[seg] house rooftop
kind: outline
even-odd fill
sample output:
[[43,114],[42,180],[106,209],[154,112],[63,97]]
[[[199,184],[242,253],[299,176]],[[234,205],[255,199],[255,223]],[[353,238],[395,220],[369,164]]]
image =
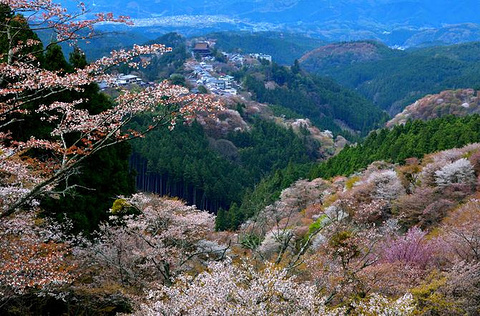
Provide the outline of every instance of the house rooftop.
[[195,50],[208,50],[209,48],[209,44],[207,43],[196,43],[194,49]]

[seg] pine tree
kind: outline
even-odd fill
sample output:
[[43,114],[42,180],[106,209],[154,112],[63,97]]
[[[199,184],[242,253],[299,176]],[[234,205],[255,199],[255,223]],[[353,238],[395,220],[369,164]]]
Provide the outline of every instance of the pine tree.
[[223,208],[220,208],[217,212],[217,216],[215,222],[215,230],[218,231],[223,231],[227,229],[229,225],[226,212]]

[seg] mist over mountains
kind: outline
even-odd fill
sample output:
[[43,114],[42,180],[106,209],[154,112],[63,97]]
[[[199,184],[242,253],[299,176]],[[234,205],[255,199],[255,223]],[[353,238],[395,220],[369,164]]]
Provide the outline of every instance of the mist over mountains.
[[[136,25],[147,29],[146,33],[161,29],[166,31],[179,31],[185,34],[207,32],[222,30],[281,31],[300,32],[329,41],[346,41],[368,39],[380,40],[391,46],[413,47],[424,44],[452,44],[480,39],[480,29],[477,24],[480,23],[480,2],[473,0],[454,1],[440,0],[313,0],[249,0],[245,1],[231,0],[177,0],[169,1],[89,0],[85,2],[92,12],[112,12],[117,15],[127,15],[133,19]],[[75,6],[75,2],[63,0],[64,5],[71,7]]]

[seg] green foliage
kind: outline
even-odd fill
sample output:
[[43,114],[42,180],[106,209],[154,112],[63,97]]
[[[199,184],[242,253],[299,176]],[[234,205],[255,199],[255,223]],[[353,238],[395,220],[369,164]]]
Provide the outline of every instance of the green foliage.
[[285,129],[276,125],[275,123],[259,119],[255,121],[249,133],[232,133],[227,138],[235,144],[239,148],[239,152],[242,164],[249,170],[257,182],[264,176],[274,170],[286,168],[289,162],[296,163],[303,163],[314,160],[316,158],[316,147],[308,152],[305,140],[300,138],[294,133],[292,129]]
[[[14,16],[14,15],[10,8],[5,4],[0,4],[0,23],[4,25],[8,24],[12,26],[16,29],[15,40],[24,42],[25,43],[28,39],[39,40],[39,38],[30,28],[27,21],[23,16],[19,15]],[[17,54],[20,55],[25,56],[31,52],[37,59],[41,64],[44,58],[43,53],[43,43],[38,44],[33,46],[26,46],[21,49],[21,54]],[[0,54],[0,61],[6,60],[8,54],[6,54],[10,44],[10,40],[12,40],[8,38],[7,32],[1,31],[0,34],[0,52],[3,54]]]
[[225,55],[223,55],[221,51],[220,51],[216,48],[215,47],[212,51],[212,55],[215,59],[217,62],[226,63],[227,61],[227,59]]
[[47,47],[45,54],[45,58],[44,60],[43,67],[48,70],[62,70],[66,72],[70,71],[72,67],[68,63],[65,58],[61,47],[55,43],[50,43]]
[[77,46],[76,45],[71,53],[70,52],[69,58],[69,62],[72,67],[79,68],[84,68],[88,64],[87,62],[85,53]]
[[307,236],[309,236],[314,233],[315,233],[327,225],[329,221],[329,219],[327,215],[323,214],[323,215],[319,217],[316,221],[312,223],[309,227]]
[[414,298],[418,314],[425,315],[440,315],[445,313],[453,315],[458,313],[454,306],[440,290],[446,283],[446,277],[440,274],[435,270],[422,284],[412,289],[411,292]]
[[[359,57],[345,60],[340,59],[348,54],[333,54],[327,57],[317,57],[313,55],[301,64],[303,68],[314,73],[330,77],[348,87],[355,89],[381,108],[393,113],[399,112],[407,105],[426,95],[449,89],[470,88],[480,85],[480,43],[469,43],[452,46],[429,48],[404,52],[389,50],[386,46],[378,44],[375,53],[379,58],[363,60]],[[335,62],[329,58],[336,58]]]
[[[294,163],[305,163],[316,159],[314,148],[310,152],[304,139],[297,136],[293,131],[279,126],[272,122],[257,119],[249,132],[236,132],[229,135],[224,139],[209,141],[201,125],[197,123],[187,126],[181,125],[176,127],[173,131],[159,130],[153,131],[144,139],[134,142],[134,149],[135,153],[147,160],[146,172],[139,169],[140,182],[147,185],[141,189],[158,193],[178,196],[200,208],[217,212],[217,230],[234,229],[244,221],[250,215],[234,205],[240,203],[247,188],[251,188],[265,176],[277,169],[286,168],[290,160]],[[238,151],[238,155],[231,156],[212,145],[221,141],[229,143],[232,148]],[[138,118],[135,124],[141,124],[141,118]]]
[[415,157],[420,158],[425,154],[453,148],[480,141],[480,115],[473,115],[461,118],[452,116],[426,121],[410,121],[403,125],[396,126],[390,130],[385,128],[371,133],[362,143],[355,146],[347,146],[337,155],[324,162],[313,167],[310,173],[311,178],[321,177],[328,178],[340,175],[349,175],[367,166],[374,161],[383,160],[395,163],[403,163],[406,158]]
[[110,212],[115,215],[136,213],[139,211],[129,203],[123,198],[119,198],[114,201],[112,207],[111,206]]
[[257,248],[261,243],[261,241],[260,237],[255,234],[251,233],[241,236],[240,243],[244,249],[251,249],[253,250]]
[[151,44],[158,43],[163,44],[168,47],[172,48],[172,51],[159,56],[154,56],[151,61],[149,66],[142,71],[150,81],[168,79],[173,73],[180,73],[183,68],[183,65],[187,58],[186,39],[177,33],[168,33],[152,41],[147,42],[146,44]]
[[360,180],[360,177],[356,176],[352,177],[351,177],[346,181],[345,186],[347,190],[349,190],[353,188],[354,184]]
[[300,119],[305,117],[302,115],[286,107],[285,107],[278,105],[269,105],[269,107],[272,111],[274,115],[275,116],[280,117],[284,117],[287,119]]
[[[321,128],[330,130],[336,133],[343,132],[335,120],[340,120],[353,129],[365,133],[376,127],[387,118],[386,114],[366,99],[355,92],[342,87],[330,79],[313,76],[305,73],[295,73],[289,68],[274,64],[258,68],[247,73],[244,80],[244,87],[253,93],[257,101],[281,106],[310,119],[313,123]],[[272,89],[265,87],[265,82],[272,81],[278,86]]]
[[[42,208],[49,214],[54,215],[58,219],[62,219],[65,213],[73,222],[75,231],[86,231],[90,232],[96,229],[99,223],[108,219],[108,212],[116,196],[121,195],[128,195],[134,193],[135,189],[132,175],[129,169],[128,161],[131,152],[130,145],[126,143],[122,143],[112,147],[105,149],[90,157],[81,165],[79,174],[71,176],[69,180],[69,184],[78,186],[73,190],[67,191],[65,195],[60,195],[56,197],[45,198],[42,202]],[[61,191],[66,188],[60,185],[56,190]]]
[[223,208],[219,208],[217,212],[216,218],[215,221],[215,230],[218,231],[224,231],[228,229],[229,228],[228,226],[227,213]]
[[[178,126],[172,131],[161,129],[151,132],[146,138],[133,142],[134,152],[148,161],[147,173],[143,174],[139,170],[139,176],[157,175],[162,184],[161,188],[146,186],[141,189],[180,197],[202,209],[207,208],[214,211],[219,207],[228,207],[232,201],[239,201],[242,187],[247,185],[248,181],[251,177],[242,168],[210,149],[208,140],[201,125],[196,122],[190,126]],[[141,125],[141,117],[135,123]]]
[[175,74],[170,75],[169,80],[173,85],[179,85],[184,86],[186,85],[186,81],[184,76],[183,75],[174,73]]
[[205,86],[201,85],[199,85],[198,88],[198,92],[201,94],[208,94],[209,92]]
[[349,256],[352,258],[360,254],[359,250],[357,245],[351,243],[352,238],[354,238],[354,234],[350,231],[345,230],[334,233],[331,237],[328,242],[329,246],[336,250],[340,256]]
[[295,59],[294,63],[291,67],[291,70],[293,74],[297,74],[300,73],[301,69],[300,70],[300,65],[298,59]]

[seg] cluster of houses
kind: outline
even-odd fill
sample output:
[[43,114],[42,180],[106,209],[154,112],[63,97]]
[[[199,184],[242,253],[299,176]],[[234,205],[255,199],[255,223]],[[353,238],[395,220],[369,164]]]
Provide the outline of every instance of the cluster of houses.
[[[187,61],[186,68],[192,69],[192,74],[188,79],[192,86],[196,87],[203,86],[212,93],[219,95],[237,95],[238,84],[235,83],[233,76],[221,74],[217,73],[212,65],[216,58],[212,54],[212,49],[216,43],[213,41],[197,42],[194,46],[192,52],[195,56],[201,56],[203,61]],[[223,53],[229,64],[240,66],[257,63],[262,59],[271,62],[273,58],[269,55],[257,53],[244,55],[236,53]],[[103,90],[109,87],[129,87],[133,85],[144,87],[153,83],[145,83],[139,76],[132,74],[119,74],[113,81],[113,83],[101,82],[98,83],[101,89]]]
[[[259,53],[252,53],[245,55],[240,54],[236,53],[229,53],[221,52],[225,56],[229,63],[240,65],[244,65],[245,62],[250,62],[253,60],[261,61],[259,60],[266,60],[272,63],[272,56],[267,54]],[[192,50],[193,56],[199,56],[203,58],[208,60],[209,58],[213,60],[212,51],[216,43],[214,40],[206,40],[208,41],[196,42]]]
[[214,70],[212,65],[204,62],[196,63],[191,65],[192,69],[192,75],[190,78],[190,82],[195,86],[203,86],[211,92],[215,94],[222,95],[236,95],[238,90],[234,88],[234,77],[227,75],[222,75],[216,78],[213,74]]
[[115,79],[114,77],[113,83],[109,85],[107,82],[103,81],[98,83],[99,87],[103,90],[109,87],[115,86],[118,87],[125,87],[133,85],[144,86],[151,84],[152,83],[146,83],[138,76],[131,74],[126,75],[124,74],[119,74]]
[[[186,68],[192,69],[192,75],[189,79],[190,83],[195,86],[203,86],[213,93],[221,95],[237,95],[237,90],[235,87],[235,82],[233,77],[228,75],[222,75],[218,76],[215,72],[213,65],[215,61],[215,56],[212,56],[212,50],[215,45],[215,41],[211,40],[195,43],[192,50],[192,55],[196,57],[200,56],[202,61],[200,62],[189,62],[189,64]],[[262,59],[272,63],[272,57],[273,56],[261,53],[253,53],[244,55],[236,53],[228,53],[222,52],[227,61],[227,63],[238,67],[251,64],[258,64]]]
[[257,62],[261,60],[266,60],[270,62],[271,64],[272,60],[272,56],[270,55],[265,54],[261,53],[255,53],[244,55],[236,53],[226,53],[224,52],[222,53],[228,61],[228,63],[238,66],[242,66],[246,64],[255,64],[255,62]]
[[271,64],[272,60],[272,56],[270,55],[265,54],[261,53],[252,53],[254,54],[249,54],[250,58],[256,59],[259,60],[266,60],[270,62]]

